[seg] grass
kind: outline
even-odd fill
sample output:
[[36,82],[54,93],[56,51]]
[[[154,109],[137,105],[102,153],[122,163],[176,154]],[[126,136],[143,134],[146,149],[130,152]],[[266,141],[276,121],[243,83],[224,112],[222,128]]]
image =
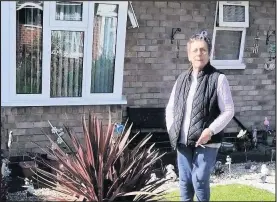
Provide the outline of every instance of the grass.
[[[222,185],[212,186],[211,189],[211,196],[210,201],[275,201],[275,194],[265,190],[256,188],[251,186],[238,184],[230,184],[226,185]],[[180,197],[179,190],[176,190],[166,194],[165,199],[167,201],[180,201]]]

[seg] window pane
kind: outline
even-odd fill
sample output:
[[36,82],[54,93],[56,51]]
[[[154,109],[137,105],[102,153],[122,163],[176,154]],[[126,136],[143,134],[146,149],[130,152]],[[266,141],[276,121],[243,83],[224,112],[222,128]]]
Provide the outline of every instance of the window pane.
[[241,41],[242,33],[242,31],[235,31],[221,30],[217,30],[216,33],[213,58],[215,60],[238,60],[239,58]]
[[223,21],[226,22],[244,22],[245,20],[245,6],[231,5],[224,5],[223,8]]
[[51,82],[50,80],[51,89],[50,93],[51,97],[81,97],[82,95],[83,57],[84,43],[84,32],[74,31],[52,31],[51,34]]
[[42,94],[42,40],[43,10],[43,1],[20,1],[16,3],[16,94]]
[[109,4],[95,4],[94,22],[93,37],[93,47],[92,49],[93,53],[92,70],[91,89],[91,93],[113,93],[114,81],[115,60],[116,50],[116,38],[117,34],[118,14],[118,6]]
[[56,20],[67,21],[82,21],[82,15],[83,3],[76,1],[57,1],[56,4]]

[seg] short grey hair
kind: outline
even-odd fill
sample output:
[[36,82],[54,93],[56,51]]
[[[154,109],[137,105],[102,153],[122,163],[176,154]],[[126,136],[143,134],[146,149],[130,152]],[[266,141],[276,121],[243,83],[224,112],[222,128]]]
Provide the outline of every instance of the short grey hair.
[[209,39],[207,31],[202,31],[199,33],[197,33],[190,37],[188,43],[189,43],[195,40],[203,40],[207,43],[208,49],[209,54],[211,52],[211,48],[212,46],[210,38]]

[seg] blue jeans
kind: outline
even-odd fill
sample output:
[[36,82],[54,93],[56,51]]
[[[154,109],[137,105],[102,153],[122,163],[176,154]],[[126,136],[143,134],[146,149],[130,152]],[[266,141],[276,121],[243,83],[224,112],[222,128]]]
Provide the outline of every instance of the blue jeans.
[[210,176],[215,164],[218,151],[218,148],[214,148],[208,147],[203,148],[199,146],[197,147],[187,147],[183,144],[182,146],[178,145],[177,152],[177,158],[179,174],[179,183],[180,187],[181,201],[193,201],[194,192],[198,201],[210,201]]

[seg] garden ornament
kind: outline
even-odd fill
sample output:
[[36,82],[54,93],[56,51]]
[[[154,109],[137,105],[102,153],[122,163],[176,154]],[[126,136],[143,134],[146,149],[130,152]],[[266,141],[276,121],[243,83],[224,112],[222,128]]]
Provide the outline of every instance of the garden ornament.
[[9,160],[7,159],[2,159],[1,174],[3,179],[3,177],[8,177],[10,175],[11,171],[8,167]]
[[122,134],[122,133],[124,129],[124,125],[117,123],[115,125],[115,133],[118,135]]
[[214,173],[215,175],[219,175],[223,173],[224,171],[223,172],[222,162],[220,161],[216,161],[214,169]]
[[262,164],[261,169],[261,176],[260,178],[263,184],[264,183],[266,182],[266,178],[269,174],[269,170],[266,166],[266,164]]
[[255,41],[253,47],[253,53],[256,54],[258,53],[259,43],[258,41],[260,40],[259,35],[259,31],[258,31],[255,38],[254,39]]
[[175,172],[174,171],[174,166],[172,164],[168,164],[166,167],[167,172],[166,173],[166,179],[175,181],[177,178],[177,176]]
[[[63,128],[57,129],[57,127],[54,127],[50,122],[49,120],[48,122],[51,127],[51,132],[56,135],[57,135],[57,141],[56,139],[57,144],[61,146],[60,148],[64,150],[66,153],[70,152],[70,148],[68,144],[66,143],[62,137],[65,133],[63,132]],[[52,144],[51,147],[52,150],[56,149],[55,147],[57,146],[54,144]]]
[[10,148],[13,141],[13,131],[10,131],[9,133],[8,144],[8,148]]
[[251,165],[250,169],[253,173],[254,172],[257,170],[257,166],[255,165]]
[[30,180],[26,177],[25,179],[24,177],[25,186],[29,186],[30,184]]
[[25,181],[25,185],[23,187],[27,188],[27,195],[33,195],[35,191],[34,188],[33,181],[28,179],[29,178],[25,178],[24,181]]
[[[58,137],[63,137],[61,136],[64,134],[63,129],[64,128],[57,129],[57,127],[53,127],[53,126],[50,122],[50,121],[47,122],[50,124],[51,128],[51,132],[54,134],[58,135]],[[61,140],[62,142],[62,139],[60,138]],[[58,139],[57,142],[59,141]]]
[[265,176],[269,175],[269,170],[266,165],[267,164],[262,164],[261,169],[262,176],[263,175],[267,175]]
[[273,162],[274,153],[276,152],[276,149],[271,149],[271,162]]
[[269,122],[267,117],[265,117],[264,121],[264,125],[267,126],[269,126]]
[[255,149],[257,146],[257,140],[258,142],[257,137],[257,130],[255,127],[252,134],[254,145]]
[[228,164],[229,170],[229,175],[231,172],[231,162],[232,160],[230,156],[228,155],[227,154],[226,161],[227,166]]
[[245,135],[247,131],[248,130],[242,130],[242,128],[237,136],[239,138],[243,138]]
[[272,70],[275,69],[275,60],[268,59],[270,60],[268,62],[264,64],[264,69],[268,70]]

